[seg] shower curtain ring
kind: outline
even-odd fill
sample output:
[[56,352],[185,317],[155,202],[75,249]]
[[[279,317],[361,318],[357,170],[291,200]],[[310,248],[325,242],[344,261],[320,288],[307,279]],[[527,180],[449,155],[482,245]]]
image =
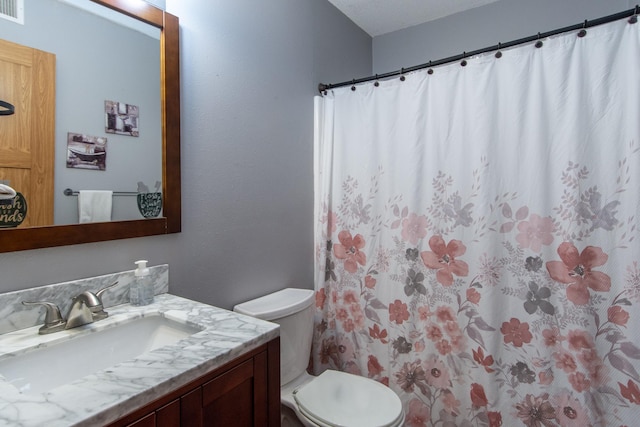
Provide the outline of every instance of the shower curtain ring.
[[463,58],[460,64],[463,68],[464,67],[467,65],[467,62],[465,58],[466,56],[466,51],[464,51],[463,54]]
[[352,82],[351,90],[354,91],[356,90],[355,81],[355,79],[353,79]]
[[585,20],[583,26],[583,28],[578,34],[577,33],[578,37],[582,38],[582,37],[586,36],[587,32],[586,29],[588,21],[589,20]]
[[400,81],[405,81],[404,70],[404,68],[401,68],[401,74]]
[[496,59],[497,58],[501,58],[502,57],[501,46],[501,42],[499,42],[498,45],[498,49],[495,54]]
[[536,48],[541,48],[543,46],[543,42],[540,40],[541,34],[542,33],[538,32],[538,40],[535,45]]
[[375,80],[374,84],[375,87],[379,87],[378,74],[375,75],[375,78],[376,82]]
[[638,5],[637,4],[634,10],[634,14],[628,19],[629,24],[633,24],[637,23],[638,19],[638,17],[637,17],[640,12],[640,6]]
[[429,75],[433,74],[434,71],[433,70],[431,67],[432,62],[430,59],[429,64],[429,68],[427,72]]

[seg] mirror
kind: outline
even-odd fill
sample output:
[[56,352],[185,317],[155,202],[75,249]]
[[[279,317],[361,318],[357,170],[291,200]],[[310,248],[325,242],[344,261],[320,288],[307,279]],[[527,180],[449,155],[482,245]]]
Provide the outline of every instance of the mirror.
[[[146,202],[158,196],[162,173],[162,150],[160,96],[160,29],[87,0],[39,0],[25,5],[23,24],[0,20],[0,99],[8,99],[15,104],[18,113],[2,119],[0,138],[0,179],[20,192],[26,202],[17,202],[8,209],[0,209],[0,229],[9,219],[17,217],[14,207],[27,206],[21,227],[74,224],[85,222],[130,220],[145,218],[138,206],[138,186]],[[108,204],[100,218],[84,216],[80,219],[78,190],[112,190],[114,195],[106,197]],[[148,216],[157,217],[161,211],[149,211]],[[24,152],[23,158],[13,155],[15,151]],[[41,128],[41,134],[33,135],[34,129]],[[151,207],[160,207],[162,203],[152,203]],[[8,224],[14,227],[17,220]]]
[[[181,227],[180,180],[180,144],[179,35],[178,18],[140,0],[91,0],[92,2],[150,25],[159,30],[159,60],[160,66],[159,81],[161,90],[159,95],[160,107],[159,132],[162,140],[161,153],[162,213],[162,217],[158,218],[66,225],[60,225],[7,229],[0,230],[0,252],[4,252],[118,239],[179,232]],[[56,197],[71,198],[77,207],[77,202],[73,196],[62,196],[56,193]],[[59,133],[56,129],[56,144],[60,144]],[[145,182],[149,187],[153,187],[156,182]],[[61,167],[58,161],[56,168]]]

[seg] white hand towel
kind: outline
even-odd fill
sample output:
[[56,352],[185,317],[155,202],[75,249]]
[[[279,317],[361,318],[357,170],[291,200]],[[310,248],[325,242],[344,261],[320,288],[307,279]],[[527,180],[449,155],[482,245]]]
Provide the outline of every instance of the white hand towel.
[[112,191],[81,190],[78,194],[79,218],[79,223],[111,221],[112,203]]

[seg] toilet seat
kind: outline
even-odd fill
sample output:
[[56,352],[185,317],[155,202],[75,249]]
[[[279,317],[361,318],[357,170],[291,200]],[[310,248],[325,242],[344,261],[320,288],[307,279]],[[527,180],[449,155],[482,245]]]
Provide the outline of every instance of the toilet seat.
[[322,427],[393,427],[400,426],[404,420],[404,415],[400,399],[392,390],[382,384],[370,379],[347,373],[331,370],[327,370],[294,392],[294,398],[300,413],[314,423]]

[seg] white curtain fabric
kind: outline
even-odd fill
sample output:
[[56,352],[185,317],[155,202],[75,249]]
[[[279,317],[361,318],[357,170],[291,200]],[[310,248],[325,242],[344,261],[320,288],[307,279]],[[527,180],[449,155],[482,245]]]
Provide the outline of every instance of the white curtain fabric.
[[589,29],[585,38],[570,33],[543,40],[543,48],[526,45],[503,51],[500,59],[491,53],[468,59],[466,67],[456,63],[406,75],[405,82],[399,79],[337,89],[315,99],[315,162],[316,326],[314,335],[313,368],[316,374],[328,368],[360,374],[388,384],[402,399],[409,426],[606,426],[637,425],[640,412],[640,252],[637,223],[640,216],[640,27],[623,20]]

